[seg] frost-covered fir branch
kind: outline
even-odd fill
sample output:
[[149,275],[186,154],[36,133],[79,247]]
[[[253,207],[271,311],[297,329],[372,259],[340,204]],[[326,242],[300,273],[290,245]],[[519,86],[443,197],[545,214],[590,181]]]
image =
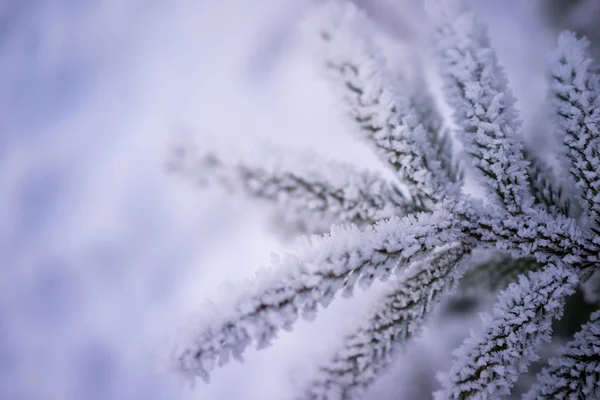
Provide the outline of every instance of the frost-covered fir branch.
[[589,42],[584,39],[577,39],[573,33],[565,32],[560,36],[552,70],[551,90],[557,114],[557,123],[561,137],[564,142],[567,157],[570,163],[569,168],[577,186],[582,205],[592,219],[592,229],[600,235],[600,173],[597,168],[600,163],[600,77],[594,69],[594,63],[589,54]]
[[204,330],[192,333],[188,340],[181,340],[173,349],[171,368],[192,378],[198,376],[207,380],[212,369],[229,361],[230,355],[239,360],[248,346],[255,344],[257,348],[266,348],[277,335],[280,329],[290,329],[300,315],[309,320],[314,319],[319,304],[326,308],[341,289],[348,290],[357,284],[364,289],[368,288],[374,279],[387,279],[393,272],[423,258],[436,248],[453,243],[456,237],[455,230],[449,228],[450,213],[441,207],[432,213],[406,217],[402,219],[394,218],[361,231],[354,226],[333,228],[330,234],[322,237],[313,236],[299,256],[289,256],[275,261],[271,271],[265,271],[245,290],[240,290],[240,295],[219,311],[207,310],[202,322]]
[[530,363],[538,359],[538,351],[542,341],[550,342],[552,329],[551,325],[553,318],[560,318],[566,297],[572,293],[577,280],[576,275],[567,268],[551,266],[541,271],[532,273],[527,277],[521,276],[518,283],[514,283],[501,293],[493,315],[483,315],[483,326],[480,332],[476,332],[455,351],[456,361],[450,372],[440,376],[444,389],[436,394],[436,399],[462,399],[466,398],[479,399],[495,398],[501,395],[508,395],[521,373],[526,371]]
[[[173,344],[169,361],[171,368],[188,377],[208,379],[211,372],[232,358],[241,359],[249,346],[267,347],[282,329],[292,329],[299,316],[311,320],[339,294],[351,295],[356,285],[366,290],[374,280],[385,280],[397,272],[392,291],[382,298],[356,331],[350,332],[330,363],[323,365],[304,392],[289,397],[344,399],[358,399],[382,373],[468,266],[463,261],[474,251],[491,256],[472,264],[461,286],[491,293],[504,287],[492,312],[485,314],[482,326],[456,350],[456,364],[440,377],[443,387],[436,395],[440,399],[488,398],[510,393],[522,372],[537,358],[541,344],[550,340],[553,320],[561,317],[566,297],[600,271],[600,241],[596,220],[599,215],[596,172],[600,166],[598,155],[598,72],[591,67],[585,43],[568,34],[560,37],[550,90],[557,113],[556,129],[562,136],[571,174],[572,198],[582,200],[581,215],[572,213],[562,184],[540,158],[525,150],[523,134],[512,95],[484,27],[453,0],[435,0],[434,44],[448,105],[453,108],[459,137],[466,151],[455,161],[443,120],[419,76],[414,86],[390,77],[383,55],[372,38],[373,28],[354,6],[332,0],[318,3],[307,25],[319,48],[320,61],[340,98],[349,125],[396,173],[394,182],[355,168],[332,163],[308,170],[297,164],[230,161],[218,152],[179,158],[178,169],[186,175],[215,182],[249,198],[259,200],[307,221],[306,231],[320,233],[324,227],[310,222],[312,218],[334,224],[328,234],[312,236],[296,254],[274,259],[272,266],[204,311],[191,329]],[[481,172],[488,201],[473,198],[462,190],[461,168],[470,166]],[[568,387],[578,391],[581,383],[557,369],[569,364],[564,360],[545,369],[536,388],[542,391],[549,384],[545,374],[560,374]],[[595,330],[586,325],[574,340],[578,347],[595,349]],[[595,371],[584,362],[572,366],[580,371]],[[573,345],[557,357],[573,354]]]
[[574,339],[561,349],[558,355],[549,360],[549,365],[542,370],[538,381],[524,397],[528,400],[547,399],[591,399],[600,398],[600,312],[595,312],[591,317],[589,322],[584,325],[581,330],[574,335]]
[[439,302],[442,295],[447,294],[464,271],[456,266],[470,250],[460,243],[448,249],[442,250],[432,258],[410,268],[396,282],[392,282],[388,291],[376,305],[363,325],[347,336],[342,346],[325,365],[319,367],[317,377],[306,384],[304,394],[297,399],[360,398],[378,376],[393,360],[399,347],[407,342],[421,327],[429,314]]
[[513,257],[523,257],[532,256],[539,262],[561,263],[567,261],[576,268],[582,268],[593,267],[600,259],[600,247],[594,241],[595,235],[585,231],[574,219],[565,217],[560,215],[554,216],[544,210],[530,209],[527,216],[514,216],[483,205],[479,201],[467,200],[454,208],[455,215],[458,219],[457,223],[463,233],[483,244],[494,245],[498,250],[510,252]]
[[460,126],[459,134],[475,166],[482,174],[485,183],[511,214],[525,213],[532,201],[528,188],[527,165],[522,152],[523,140],[519,119],[504,71],[500,67],[485,30],[472,13],[462,12],[459,7],[450,7],[442,7],[442,12],[435,26],[435,43],[448,104],[453,108],[456,125]]
[[302,228],[302,233],[314,234],[327,232],[332,224],[351,223],[361,226],[368,225],[393,216],[404,215],[417,211],[413,204],[404,197],[400,188],[394,183],[382,178],[379,174],[364,170],[360,170],[347,163],[321,160],[313,153],[299,153],[295,155],[278,156],[279,151],[273,150],[260,157],[245,158],[224,157],[211,150],[203,151],[190,144],[179,144],[174,147],[168,163],[169,170],[200,184],[212,183],[222,187],[229,192],[234,193],[279,209],[289,220],[300,219],[306,221]]
[[[391,166],[407,189],[415,203],[421,210],[431,209],[433,205],[451,191],[448,174],[442,170],[441,161],[448,165],[446,149],[440,149],[440,143],[427,143],[431,139],[441,142],[444,138],[438,137],[439,131],[428,132],[422,123],[418,111],[408,98],[400,94],[391,73],[387,68],[381,54],[372,42],[368,33],[357,31],[357,26],[367,30],[368,23],[355,8],[334,6],[317,11],[312,18],[310,29],[314,32],[327,74],[334,90],[340,97],[344,110],[351,120],[349,126],[374,147],[383,162]],[[428,127],[432,128],[430,117]]]

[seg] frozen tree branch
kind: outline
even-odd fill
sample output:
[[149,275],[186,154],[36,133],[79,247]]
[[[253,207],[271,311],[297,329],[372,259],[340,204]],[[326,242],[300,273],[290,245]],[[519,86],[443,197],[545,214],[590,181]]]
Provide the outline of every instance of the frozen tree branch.
[[483,174],[485,183],[510,213],[515,214],[526,212],[532,201],[528,188],[527,165],[522,152],[523,140],[513,96],[509,89],[506,75],[497,62],[495,53],[490,44],[486,31],[471,13],[462,12],[459,8],[450,6],[443,8],[447,14],[439,16],[435,29],[435,45],[440,64],[447,100],[454,110],[455,121],[460,128],[459,135],[478,170]]
[[[309,21],[309,30],[317,39],[324,67],[342,103],[350,125],[397,175],[398,185],[372,173],[339,163],[291,162],[289,157],[232,160],[217,152],[193,153],[187,148],[175,158],[174,169],[195,180],[206,180],[285,212],[301,231],[319,233],[332,223],[330,234],[312,236],[296,254],[274,259],[272,267],[207,309],[186,334],[174,341],[168,361],[172,369],[190,378],[208,379],[212,371],[232,358],[241,359],[248,346],[267,347],[282,329],[291,329],[300,315],[311,320],[340,293],[350,296],[357,285],[366,290],[374,280],[386,280],[394,271],[399,275],[362,324],[348,336],[329,362],[323,365],[304,392],[293,396],[310,399],[358,399],[390,363],[404,343],[417,333],[443,294],[451,290],[467,268],[465,260],[475,251],[491,256],[469,268],[461,287],[487,293],[503,289],[492,312],[484,315],[482,326],[456,350],[456,362],[440,379],[444,387],[435,396],[440,399],[481,399],[510,394],[519,377],[538,356],[540,346],[551,339],[551,323],[562,316],[566,296],[583,287],[593,299],[597,292],[593,285],[585,284],[586,277],[599,275],[600,260],[600,155],[600,82],[587,54],[587,43],[567,33],[560,36],[551,89],[557,116],[555,125],[564,137],[571,174],[584,210],[583,216],[574,215],[561,187],[569,182],[557,181],[548,167],[525,147],[513,96],[483,27],[453,0],[438,0],[434,39],[445,91],[466,149],[460,160],[455,160],[450,136],[424,82],[418,81],[410,90],[389,76],[382,53],[372,38],[372,28],[354,6],[332,0],[319,3]],[[598,381],[598,313],[549,364],[528,396],[545,399],[549,393],[571,398],[596,392]],[[482,172],[488,203],[463,193],[461,168],[470,166]]]
[[528,400],[541,399],[585,399],[600,398],[600,312],[595,312],[590,319],[575,336],[573,340],[560,350],[559,354],[549,360],[549,366],[544,368],[535,386],[523,397]]
[[275,262],[273,270],[241,292],[237,300],[233,300],[230,307],[219,311],[216,315],[203,321],[201,331],[191,333],[189,340],[178,343],[173,350],[171,367],[188,376],[199,376],[207,380],[210,371],[218,364],[225,364],[231,355],[239,360],[245,349],[254,342],[259,349],[268,346],[281,328],[290,329],[300,314],[309,319],[315,318],[318,304],[326,307],[341,289],[350,290],[356,283],[366,290],[375,279],[387,279],[394,270],[403,268],[425,257],[438,247],[453,243],[457,235],[449,224],[450,213],[441,208],[433,213],[392,219],[361,231],[354,226],[333,229],[330,235],[322,237],[314,236],[300,256],[289,256]]
[[593,61],[589,55],[589,42],[584,39],[578,40],[573,33],[565,32],[560,36],[557,50],[555,56],[556,60],[552,70],[551,92],[557,114],[557,124],[560,129],[560,134],[566,148],[566,155],[570,163],[569,169],[575,181],[583,207],[592,219],[592,229],[600,235],[600,174],[597,167],[600,162],[600,74],[593,72]]
[[273,151],[263,156],[245,159],[231,157],[224,159],[213,151],[200,152],[193,144],[175,146],[169,161],[169,170],[201,184],[214,183],[233,193],[276,207],[292,220],[302,218],[306,223],[302,228],[307,234],[325,233],[332,224],[351,223],[361,226],[368,225],[393,216],[404,215],[417,211],[410,201],[404,198],[401,191],[396,185],[369,171],[359,170],[350,164],[330,161],[325,162],[312,153],[280,156],[278,151]]
[[436,393],[436,399],[462,399],[466,398],[483,399],[510,394],[510,390],[517,380],[520,374],[526,371],[530,363],[539,359],[537,354],[542,341],[549,342],[551,337],[551,323],[553,318],[561,318],[565,297],[571,294],[577,281],[576,274],[564,267],[550,266],[541,271],[531,273],[527,278],[523,276],[500,294],[498,303],[494,308],[493,315],[483,315],[483,328],[468,339],[455,351],[456,361],[449,373],[440,376],[444,389]]
[[[428,138],[428,133],[420,122],[420,118],[409,98],[400,96],[396,87],[396,80],[392,78],[381,56],[367,34],[357,32],[358,28],[366,29],[365,22],[352,6],[338,11],[334,5],[333,10],[327,9],[322,16],[319,12],[311,21],[310,30],[316,33],[324,64],[336,93],[338,93],[355,130],[373,146],[381,159],[395,170],[401,182],[405,184],[416,206],[423,210],[430,209],[451,188],[439,180],[442,176],[440,162],[430,147],[422,145]],[[329,13],[336,13],[333,18]],[[332,20],[337,21],[332,26]]]
[[514,257],[522,257],[533,256],[538,262],[551,263],[557,263],[568,262],[576,268],[585,268],[598,263],[600,247],[594,243],[594,235],[587,234],[577,223],[574,219],[560,216],[553,216],[541,210],[531,209],[527,216],[513,216],[503,211],[499,211],[472,200],[467,200],[454,208],[455,215],[459,218],[462,231],[483,244],[494,245],[498,250],[509,251]]
[[457,266],[470,249],[459,243],[448,249],[442,250],[431,259],[412,267],[391,286],[389,293],[385,294],[364,323],[355,331],[346,337],[342,346],[327,364],[320,366],[317,377],[308,383],[301,399],[359,399],[374,381],[387,367],[396,354],[399,347],[418,331],[442,296],[448,292],[463,272],[463,268]]

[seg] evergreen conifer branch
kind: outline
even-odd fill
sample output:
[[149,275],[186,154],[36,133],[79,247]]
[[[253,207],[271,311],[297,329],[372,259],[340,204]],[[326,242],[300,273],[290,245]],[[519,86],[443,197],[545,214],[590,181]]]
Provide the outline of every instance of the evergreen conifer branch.
[[[392,217],[406,215],[417,211],[412,202],[404,197],[400,188],[393,183],[370,171],[360,170],[348,163],[321,160],[313,153],[298,153],[295,158],[289,154],[284,158],[277,156],[278,151],[273,151],[259,160],[249,159],[223,159],[214,151],[200,152],[193,144],[178,145],[173,151],[169,164],[169,170],[200,184],[213,183],[228,191],[282,210],[290,219],[299,218],[314,223],[306,223],[302,228],[307,234],[317,234],[327,232],[332,224],[352,223],[360,226],[373,224],[378,221]],[[327,229],[322,230],[325,222]]]
[[[454,109],[460,137],[475,168],[482,172],[487,193],[496,200],[488,204],[462,192],[461,164],[453,157],[452,144],[434,102],[420,81],[410,90],[389,77],[382,55],[370,36],[369,25],[354,6],[332,0],[318,4],[309,28],[316,34],[328,75],[343,104],[351,125],[395,172],[408,197],[403,197],[400,188],[374,174],[332,162],[308,171],[300,164],[227,161],[216,153],[194,154],[175,166],[184,174],[214,181],[245,196],[271,204],[305,223],[304,231],[321,233],[324,226],[311,222],[311,218],[334,224],[329,234],[312,236],[297,254],[274,259],[272,266],[220,305],[211,307],[185,336],[174,342],[169,360],[172,368],[187,376],[208,379],[210,372],[233,357],[240,360],[248,346],[267,347],[282,329],[291,329],[299,316],[314,319],[319,305],[325,307],[340,293],[350,296],[355,285],[367,290],[374,279],[385,280],[395,271],[400,276],[359,328],[348,335],[342,347],[320,371],[300,398],[358,399],[387,366],[402,344],[414,335],[443,294],[449,291],[467,267],[465,260],[473,250],[502,254],[470,267],[462,285],[488,292],[504,288],[491,314],[485,314],[482,326],[456,350],[456,364],[441,379],[443,389],[435,394],[438,399],[482,399],[509,394],[520,375],[536,359],[541,343],[551,340],[552,320],[562,316],[565,300],[587,276],[596,274],[600,265],[598,166],[600,85],[586,53],[586,44],[570,34],[561,35],[551,90],[558,115],[557,126],[565,136],[566,154],[586,215],[574,216],[550,169],[526,149],[512,94],[483,27],[452,0],[440,0],[442,11],[435,22],[435,47],[449,105]],[[551,392],[589,393],[598,381],[597,359],[587,354],[597,349],[597,313],[593,318],[543,373],[530,395],[537,398]],[[558,376],[561,387],[553,387]]]
[[437,17],[434,40],[448,104],[454,109],[455,122],[460,128],[459,135],[476,168],[482,172],[485,183],[511,214],[525,213],[532,202],[528,187],[527,166],[523,153],[523,138],[513,96],[508,87],[507,79],[504,72],[498,64],[485,29],[471,13],[461,11],[459,7],[447,7],[442,11],[448,14]]
[[600,247],[594,241],[595,235],[587,233],[574,219],[561,216],[553,216],[542,210],[530,209],[527,215],[521,215],[513,216],[507,212],[496,210],[477,201],[468,198],[453,209],[461,230],[472,239],[480,241],[481,245],[495,246],[497,250],[510,252],[513,257],[534,257],[538,262],[547,263],[557,263],[568,262],[575,268],[585,268],[596,265],[600,260]]
[[565,297],[573,293],[577,280],[576,274],[567,267],[550,266],[541,271],[530,273],[528,277],[521,276],[518,283],[513,283],[499,295],[499,300],[492,315],[482,314],[483,326],[481,330],[472,334],[455,352],[456,360],[449,373],[440,375],[444,389],[436,393],[436,399],[486,399],[510,394],[510,390],[521,374],[526,371],[530,363],[538,359],[538,352],[542,341],[550,342],[553,318],[561,318]]
[[523,398],[528,400],[547,399],[591,399],[600,398],[600,312],[596,312],[591,315],[589,322],[583,325],[581,330],[574,335],[574,339],[561,349],[556,357],[550,358],[548,366],[544,368],[539,377],[538,381]]
[[388,366],[394,358],[400,346],[404,345],[421,327],[442,297],[452,289],[464,270],[464,266],[458,266],[469,251],[469,247],[460,243],[448,249],[441,250],[430,259],[411,267],[395,281],[391,283],[388,291],[375,306],[364,323],[346,337],[342,346],[333,356],[326,365],[321,365],[317,377],[305,386],[305,393],[298,399],[360,399],[373,382]]
[[[372,145],[384,163],[389,164],[397,174],[400,181],[405,184],[416,206],[422,210],[430,210],[436,202],[443,198],[449,187],[439,180],[442,176],[440,163],[432,149],[423,145],[430,135],[426,131],[410,98],[400,95],[396,80],[392,78],[379,51],[365,32],[358,31],[367,29],[368,23],[354,7],[346,7],[338,10],[335,4],[331,9],[325,9],[325,15],[316,14],[309,28],[318,36],[326,71],[334,89],[341,99],[346,112],[359,135]],[[329,16],[333,12],[337,17]]]
[[171,368],[189,377],[198,376],[208,381],[209,373],[217,365],[224,365],[231,356],[240,360],[245,349],[254,342],[259,349],[268,346],[275,337],[280,329],[291,329],[299,314],[309,320],[315,317],[318,305],[327,306],[341,289],[352,287],[357,284],[366,290],[375,279],[387,279],[394,270],[403,269],[427,256],[438,247],[451,244],[456,240],[457,235],[450,225],[451,214],[444,208],[440,208],[432,213],[407,216],[401,219],[393,218],[362,230],[353,226],[332,228],[331,235],[313,236],[299,257],[291,255],[274,261],[274,271],[266,272],[226,307],[201,322],[202,330],[192,331],[187,339],[180,340],[172,350]]
[[600,161],[600,75],[595,71],[594,63],[589,54],[589,42],[585,39],[577,39],[573,33],[565,32],[560,36],[552,70],[551,92],[557,115],[557,124],[560,129],[561,138],[566,147],[566,154],[569,161],[569,169],[575,181],[583,207],[592,219],[592,229],[600,235],[600,173],[597,168]]

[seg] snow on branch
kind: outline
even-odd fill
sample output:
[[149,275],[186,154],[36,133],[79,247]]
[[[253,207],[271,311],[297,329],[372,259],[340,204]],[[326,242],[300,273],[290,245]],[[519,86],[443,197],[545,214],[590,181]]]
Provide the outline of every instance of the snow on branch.
[[542,263],[558,263],[567,262],[575,268],[586,268],[594,265],[600,261],[600,247],[594,241],[594,235],[587,234],[579,224],[574,219],[561,216],[553,216],[546,212],[535,208],[529,210],[528,215],[521,215],[513,216],[502,210],[497,210],[476,200],[467,198],[454,207],[454,212],[462,231],[470,237],[479,241],[481,245],[493,245],[498,251],[507,252],[514,257],[532,257]]
[[245,349],[254,342],[259,349],[268,346],[275,337],[280,329],[290,329],[300,314],[309,320],[315,317],[318,305],[327,306],[341,289],[350,289],[357,284],[365,290],[376,279],[387,279],[395,269],[402,268],[422,259],[440,246],[452,244],[458,235],[451,225],[450,214],[446,208],[440,208],[432,213],[391,219],[360,231],[356,226],[333,228],[329,235],[312,237],[299,256],[290,256],[274,260],[273,269],[264,273],[260,280],[253,282],[225,307],[216,311],[213,315],[196,323],[201,331],[191,331],[188,336],[175,342],[170,357],[171,368],[191,378],[198,376],[207,380],[212,369],[227,362],[231,356],[240,360]]
[[316,34],[321,57],[333,87],[341,99],[346,112],[350,117],[354,129],[373,146],[382,160],[395,170],[401,182],[405,184],[408,191],[418,207],[424,210],[429,209],[443,197],[444,192],[451,190],[438,179],[442,176],[440,163],[430,149],[421,145],[427,138],[428,134],[421,123],[419,116],[408,98],[400,96],[396,87],[397,81],[392,78],[375,44],[371,42],[368,22],[354,6],[343,7],[335,2],[329,2],[330,7],[324,7],[324,12],[316,12],[307,25],[307,29]]
[[275,206],[284,213],[288,220],[304,220],[302,228],[306,233],[313,234],[327,232],[332,224],[353,223],[360,226],[372,224],[380,220],[392,217],[405,215],[416,211],[411,202],[404,198],[400,189],[394,184],[384,179],[378,174],[363,170],[359,170],[350,164],[330,161],[325,162],[312,153],[278,155],[279,151],[273,151],[253,157],[224,157],[221,153],[209,150],[201,151],[191,144],[175,146],[168,166],[172,171],[198,183],[215,183],[228,191]]
[[[185,334],[173,342],[168,362],[171,368],[192,380],[199,376],[207,381],[212,370],[233,358],[241,359],[248,346],[267,347],[282,329],[291,329],[300,315],[311,320],[341,292],[349,297],[356,286],[367,289],[374,280],[386,280],[394,271],[401,275],[362,325],[350,333],[329,364],[324,365],[304,394],[305,398],[358,398],[388,364],[399,348],[422,324],[441,294],[451,288],[467,267],[461,259],[475,250],[503,255],[473,266],[463,285],[494,291],[507,285],[491,314],[484,314],[482,330],[473,333],[456,352],[456,364],[440,378],[444,388],[435,395],[440,399],[480,399],[509,394],[518,378],[536,358],[541,344],[550,340],[552,320],[561,316],[565,299],[586,276],[598,277],[600,261],[600,148],[600,84],[587,55],[587,44],[570,34],[561,35],[552,86],[559,128],[564,132],[570,167],[587,215],[573,216],[549,167],[525,149],[514,100],[485,31],[471,14],[460,11],[454,0],[438,0],[442,10],[435,26],[435,43],[449,105],[454,109],[461,139],[496,201],[486,203],[461,191],[462,179],[442,120],[428,91],[416,84],[401,95],[370,35],[368,23],[353,6],[334,1],[319,2],[308,27],[318,38],[325,65],[353,126],[396,173],[400,186],[345,164],[316,162],[314,158],[293,161],[295,157],[230,157],[231,148],[218,152],[180,148],[170,167],[193,180],[215,182],[230,190],[271,205],[305,225],[302,231],[323,233],[324,225],[334,223],[329,234],[311,236],[297,254],[278,258],[244,287],[236,288],[206,310]],[[597,358],[588,354],[598,353],[598,314],[543,372],[531,398],[548,391],[588,393],[598,381]],[[591,294],[597,293],[589,281]]]
[[566,147],[566,155],[570,163],[569,169],[575,181],[584,208],[593,221],[592,226],[596,233],[600,235],[600,78],[600,74],[594,72],[594,65],[589,53],[589,42],[585,39],[577,39],[572,32],[564,32],[559,38],[552,71],[551,93],[557,114],[557,124],[560,129],[561,140]]
[[299,399],[360,399],[373,382],[388,366],[394,358],[399,348],[420,329],[429,314],[439,302],[440,298],[450,290],[464,270],[459,264],[465,255],[470,252],[469,247],[459,243],[450,248],[440,251],[430,259],[413,266],[394,282],[391,283],[390,288],[370,313],[368,319],[353,332],[346,337],[342,346],[326,365],[320,366],[316,377],[307,384],[305,392]]
[[510,213],[517,214],[524,213],[533,202],[529,193],[527,174],[527,164],[522,153],[523,139],[515,103],[504,72],[498,63],[486,32],[472,13],[462,12],[452,1],[442,1],[430,6],[439,10],[436,20],[434,40],[445,91],[448,103],[454,110],[455,121],[459,127],[459,135],[476,168],[481,171],[485,183]]
[[600,398],[600,310],[591,315],[589,322],[583,325],[581,330],[574,335],[574,339],[559,351],[558,355],[549,360],[549,366],[545,367],[538,377],[538,381],[523,398],[527,400],[548,399],[593,399]]
[[521,276],[518,283],[514,283],[501,293],[492,315],[482,314],[483,326],[480,331],[472,334],[454,353],[456,360],[449,372],[439,376],[444,389],[436,393],[436,399],[487,399],[509,394],[521,373],[525,372],[530,364],[538,359],[538,351],[542,342],[550,342],[553,318],[561,318],[566,297],[574,292],[574,287],[577,283],[577,275],[569,268],[550,265],[541,271],[530,273],[528,277]]

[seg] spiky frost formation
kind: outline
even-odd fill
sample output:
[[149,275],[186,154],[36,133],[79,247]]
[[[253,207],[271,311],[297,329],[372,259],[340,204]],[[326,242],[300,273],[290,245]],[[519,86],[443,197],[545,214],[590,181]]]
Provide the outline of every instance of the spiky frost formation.
[[[350,124],[395,172],[408,197],[402,197],[394,182],[338,165],[326,164],[335,171],[308,171],[291,164],[281,163],[265,167],[253,162],[229,162],[213,155],[198,168],[220,183],[250,197],[289,209],[293,219],[306,215],[307,231],[322,232],[322,226],[312,223],[310,218],[350,225],[333,227],[330,234],[312,237],[298,255],[275,259],[272,267],[244,288],[234,290],[223,306],[213,306],[181,340],[175,340],[169,361],[172,368],[193,379],[197,376],[207,379],[215,366],[225,364],[231,356],[239,359],[248,346],[267,347],[282,329],[291,329],[299,315],[314,319],[319,305],[327,306],[340,291],[349,296],[356,285],[366,289],[376,279],[385,280],[393,271],[413,271],[399,279],[398,286],[348,339],[306,393],[309,398],[357,398],[384,369],[397,349],[423,320],[440,295],[464,271],[454,248],[505,254],[510,260],[488,261],[473,268],[467,278],[486,291],[495,290],[520,277],[503,292],[492,314],[486,315],[481,332],[475,332],[457,351],[457,363],[442,379],[444,387],[437,398],[487,398],[509,393],[519,376],[536,357],[541,343],[550,339],[552,319],[561,316],[565,296],[572,292],[579,278],[599,270],[600,260],[600,238],[585,218],[594,214],[598,198],[584,179],[596,176],[579,157],[598,169],[600,160],[591,152],[599,134],[593,122],[597,111],[593,84],[599,80],[580,56],[581,42],[562,38],[556,76],[565,76],[551,89],[559,96],[559,118],[563,118],[565,143],[583,176],[576,188],[588,205],[587,214],[576,220],[564,202],[560,186],[551,181],[552,172],[539,160],[523,149],[520,125],[506,78],[498,65],[485,32],[472,16],[453,6],[453,0],[439,0],[446,9],[436,23],[436,47],[449,103],[453,107],[466,153],[483,174],[488,194],[497,199],[489,204],[460,192],[461,179],[452,168],[451,146],[440,128],[444,125],[426,91],[412,90],[399,95],[396,80],[391,80],[376,46],[360,28],[366,23],[353,6],[346,10],[338,2],[321,2],[312,23],[328,73],[350,117]],[[572,153],[573,148],[586,144],[586,151]],[[187,172],[195,177],[197,163]],[[588,284],[591,297],[598,291]],[[565,49],[565,43],[573,43],[573,49]],[[583,60],[576,68],[572,60]]]
[[456,361],[448,374],[439,375],[444,389],[436,394],[436,399],[486,399],[509,394],[511,389],[521,374],[526,371],[530,363],[538,359],[537,353],[542,342],[550,342],[553,318],[560,318],[566,297],[573,293],[577,278],[573,271],[563,267],[549,266],[541,271],[530,273],[528,277],[521,275],[518,283],[513,283],[500,294],[498,304],[494,307],[493,315],[482,314],[483,326],[480,331],[476,332],[455,351]]
[[263,273],[235,298],[230,300],[229,305],[212,313],[201,322],[202,331],[191,331],[187,339],[182,339],[173,347],[170,367],[189,377],[199,376],[207,380],[212,369],[227,362],[231,356],[240,360],[245,349],[254,342],[259,349],[268,346],[276,336],[280,329],[291,329],[299,314],[308,319],[314,319],[318,305],[328,306],[338,291],[350,288],[357,284],[365,290],[376,279],[387,279],[396,268],[404,268],[411,263],[420,260],[436,248],[453,242],[457,235],[450,222],[450,214],[445,206],[430,214],[421,214],[400,219],[394,218],[361,231],[354,226],[332,229],[331,234],[323,237],[314,236],[299,256],[290,256],[274,261],[274,269]]
[[485,30],[472,13],[463,12],[451,4],[442,7],[435,28],[435,44],[448,103],[454,110],[455,121],[460,128],[459,135],[476,168],[481,171],[485,183],[511,214],[519,214],[527,211],[532,201],[528,188],[527,165],[522,152],[523,140],[517,113],[504,71],[499,66]]
[[358,169],[347,163],[321,160],[314,153],[299,153],[295,155],[278,156],[279,151],[273,150],[259,157],[231,157],[225,158],[213,150],[202,151],[189,144],[175,146],[168,164],[170,170],[186,178],[202,184],[214,182],[229,191],[276,207],[283,212],[290,222],[294,220],[303,220],[304,224],[295,226],[304,233],[313,234],[327,232],[332,224],[349,223],[360,225],[369,225],[395,215],[403,215],[416,211],[410,202],[404,198],[400,189],[393,183],[372,172]]
[[585,39],[577,39],[573,33],[566,32],[560,35],[552,71],[551,93],[557,113],[557,119],[560,136],[566,146],[566,155],[570,162],[569,169],[575,180],[583,206],[587,213],[592,219],[592,229],[600,235],[600,172],[598,166],[600,162],[600,75],[594,71],[594,63],[589,54],[589,42]]
[[410,268],[397,282],[393,282],[389,291],[384,295],[371,312],[367,320],[356,330],[345,338],[343,345],[326,364],[319,367],[317,376],[306,385],[304,394],[296,399],[313,400],[360,399],[376,378],[386,369],[397,353],[398,348],[402,345],[421,328],[427,317],[439,302],[441,297],[449,292],[464,270],[456,266],[470,250],[462,243],[448,249],[442,250],[431,259]]
[[561,263],[566,262],[576,268],[585,268],[600,262],[600,247],[592,241],[595,236],[587,233],[575,220],[558,215],[554,216],[542,210],[531,209],[527,216],[512,216],[488,206],[484,206],[479,202],[468,198],[454,207],[454,212],[461,230],[470,237],[479,241],[482,245],[486,244],[494,246],[497,250],[509,252],[514,258],[532,257],[541,263]]
[[[402,96],[398,93],[397,80],[393,79],[376,47],[369,38],[369,33],[357,31],[367,29],[368,23],[354,6],[342,7],[341,3],[331,2],[331,7],[322,8],[312,16],[307,27],[315,36],[329,78],[335,91],[341,99],[345,110],[352,122],[352,128],[369,143],[373,146],[384,162],[391,166],[407,189],[416,206],[423,210],[431,209],[437,203],[451,187],[442,179],[448,179],[441,169],[440,161],[433,151],[433,147],[424,143],[431,137],[421,123],[417,112],[408,98]],[[447,155],[441,154],[444,159]]]
[[538,381],[523,398],[527,400],[557,399],[595,399],[600,398],[600,312],[596,312],[591,315],[589,322],[583,325],[581,330],[574,335],[574,339],[559,351],[557,356],[550,359],[547,367],[543,369],[539,376]]

